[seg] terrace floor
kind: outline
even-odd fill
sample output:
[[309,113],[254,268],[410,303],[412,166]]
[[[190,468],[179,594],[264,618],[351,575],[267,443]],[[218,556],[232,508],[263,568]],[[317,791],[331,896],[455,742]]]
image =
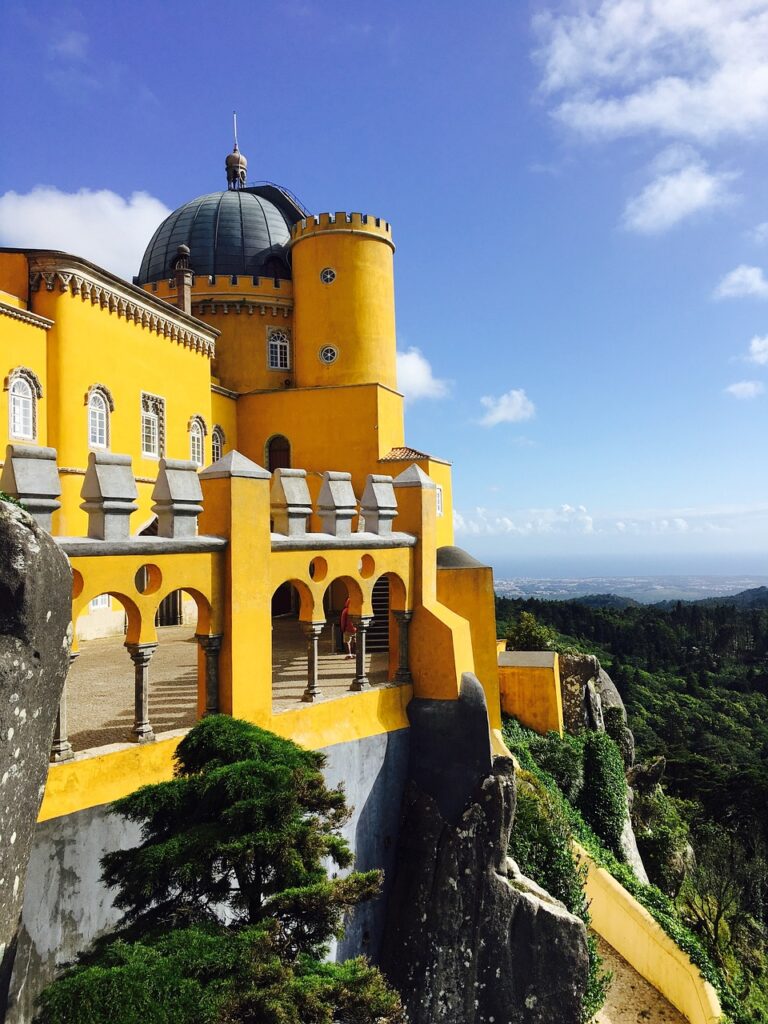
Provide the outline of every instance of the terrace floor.
[[[67,681],[67,701],[69,740],[75,751],[130,741],[134,715],[134,669],[121,635],[80,642],[80,655],[71,666]],[[149,664],[149,719],[156,734],[178,729],[191,728],[196,720],[197,692],[197,643],[192,625],[158,627],[158,646]],[[273,711],[284,711],[299,706],[307,681],[307,646],[297,620],[287,617],[273,619]],[[329,622],[320,637],[318,673],[322,701],[346,696],[355,674],[355,661],[335,652],[333,627]],[[376,652],[366,657],[366,669],[372,687],[387,683],[388,656],[386,652]]]

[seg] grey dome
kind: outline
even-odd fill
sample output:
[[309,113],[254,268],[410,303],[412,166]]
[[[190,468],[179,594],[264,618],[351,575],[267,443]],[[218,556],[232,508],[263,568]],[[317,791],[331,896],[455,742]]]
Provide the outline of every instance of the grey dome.
[[190,266],[197,275],[239,275],[290,278],[286,244],[289,240],[291,227],[303,214],[287,192],[272,185],[217,192],[202,196],[182,206],[163,221],[155,233],[146,250],[135,283],[142,284],[173,278],[173,264],[179,245],[186,244],[190,250]]

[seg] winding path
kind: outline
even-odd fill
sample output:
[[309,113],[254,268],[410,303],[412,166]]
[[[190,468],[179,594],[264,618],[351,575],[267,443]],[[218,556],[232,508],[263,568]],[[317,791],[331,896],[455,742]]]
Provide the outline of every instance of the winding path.
[[598,935],[598,947],[604,962],[604,967],[614,974],[604,1007],[596,1017],[594,1024],[687,1024],[686,1019],[652,986],[643,978],[610,946]]

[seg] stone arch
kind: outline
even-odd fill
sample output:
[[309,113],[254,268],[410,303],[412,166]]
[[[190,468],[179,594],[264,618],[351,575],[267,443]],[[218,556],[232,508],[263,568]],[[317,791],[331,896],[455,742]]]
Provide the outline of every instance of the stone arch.
[[278,582],[273,588],[272,595],[273,600],[279,589],[287,585],[291,586],[298,596],[299,601],[298,614],[299,621],[311,621],[315,618],[316,602],[311,588],[306,582],[294,577],[288,577]]
[[159,612],[162,602],[176,593],[182,593],[188,595],[194,600],[197,611],[197,623],[195,631],[198,634],[208,634],[210,630],[212,614],[211,600],[201,591],[195,588],[187,586],[169,585],[160,589],[156,595],[155,614]]
[[78,600],[78,610],[73,622],[73,630],[76,631],[78,619],[89,607],[92,601],[103,595],[107,595],[121,605],[126,615],[127,625],[125,636],[125,643],[138,643],[142,632],[142,613],[138,606],[131,597],[117,590],[112,590],[108,589],[99,589],[96,593],[84,591]]

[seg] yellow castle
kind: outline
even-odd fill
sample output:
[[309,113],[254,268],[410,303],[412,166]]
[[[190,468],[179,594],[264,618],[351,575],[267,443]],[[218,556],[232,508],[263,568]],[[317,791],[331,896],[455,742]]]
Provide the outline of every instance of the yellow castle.
[[[397,391],[392,228],[385,219],[363,213],[308,213],[291,192],[272,183],[246,184],[246,161],[236,145],[226,159],[227,188],[183,204],[157,228],[132,284],[76,256],[48,250],[0,250],[0,356],[4,381],[0,410],[8,435],[0,489],[17,497],[58,540],[73,564],[73,657],[106,636],[119,634],[133,664],[135,715],[120,744],[73,750],[64,694],[42,816],[43,820],[100,805],[142,783],[168,776],[177,737],[164,738],[152,722],[153,657],[163,625],[197,618],[197,715],[217,710],[241,716],[316,748],[406,728],[405,708],[412,695],[455,700],[463,672],[476,672],[486,690],[493,727],[500,723],[491,571],[453,547],[450,463],[406,446],[402,395]],[[343,654],[338,617],[347,599],[356,630],[354,659]],[[288,658],[301,664],[301,686],[276,691],[277,670]],[[74,669],[67,684],[73,699],[79,683]]]

